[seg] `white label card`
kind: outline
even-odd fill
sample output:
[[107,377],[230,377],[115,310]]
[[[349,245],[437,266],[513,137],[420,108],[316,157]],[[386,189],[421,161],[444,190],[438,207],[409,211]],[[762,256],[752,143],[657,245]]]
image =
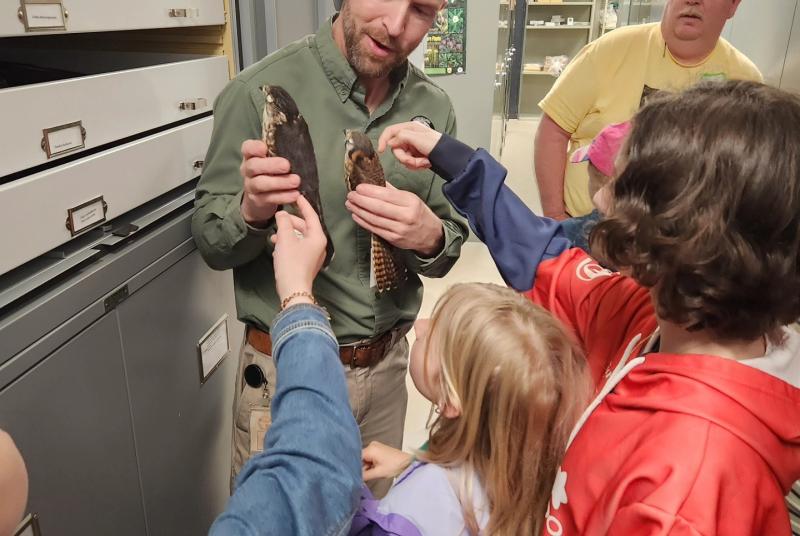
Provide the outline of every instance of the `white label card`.
[[89,202],[77,207],[68,210],[68,228],[74,236],[98,223],[105,221],[106,211],[106,207],[102,196]]
[[66,28],[63,8],[61,2],[41,3],[31,3],[25,2],[23,11],[24,11],[26,30],[28,31],[56,29],[64,29]]
[[45,150],[50,158],[79,149],[85,148],[83,131],[81,122],[77,122],[66,126],[44,130],[45,140]]
[[253,407],[250,411],[250,452],[251,456],[263,451],[264,441],[266,433],[271,423],[271,409],[268,407]]
[[205,383],[210,376],[216,369],[228,354],[230,350],[228,332],[227,313],[202,337],[198,343],[198,349],[201,363],[201,383]]

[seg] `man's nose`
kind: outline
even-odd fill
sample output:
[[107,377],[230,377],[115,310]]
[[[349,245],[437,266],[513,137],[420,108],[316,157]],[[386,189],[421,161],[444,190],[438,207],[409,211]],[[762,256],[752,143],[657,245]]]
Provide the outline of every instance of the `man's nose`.
[[393,6],[388,7],[388,11],[383,20],[383,22],[389,36],[394,37],[398,37],[404,32],[410,7],[408,1],[402,1],[400,2],[392,2]]

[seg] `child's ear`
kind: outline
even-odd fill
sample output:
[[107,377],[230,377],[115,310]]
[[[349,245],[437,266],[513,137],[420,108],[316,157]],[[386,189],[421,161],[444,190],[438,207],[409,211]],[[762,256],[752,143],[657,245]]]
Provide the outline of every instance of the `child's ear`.
[[596,192],[592,198],[593,203],[600,213],[604,215],[608,214],[611,203],[612,195],[611,183],[605,185]]
[[458,418],[461,414],[460,408],[453,404],[449,402],[445,402],[445,403],[441,405],[441,414],[446,418],[450,419],[454,419]]

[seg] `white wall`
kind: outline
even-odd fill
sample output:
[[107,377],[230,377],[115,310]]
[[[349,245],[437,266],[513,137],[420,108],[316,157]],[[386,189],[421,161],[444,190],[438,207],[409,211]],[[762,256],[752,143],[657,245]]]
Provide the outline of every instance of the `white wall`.
[[787,90],[796,92],[800,94],[800,5],[795,15],[794,22],[783,74],[781,82],[781,87]]
[[312,2],[299,2],[296,0],[274,0],[276,17],[276,24],[278,47],[280,48],[305,36],[316,32],[318,27],[317,12],[317,6]]
[[748,57],[758,66],[764,76],[766,83],[776,86],[780,85],[794,18],[798,0],[743,0],[735,16],[726,26],[722,35]]
[[460,140],[474,147],[489,148],[491,139],[491,126],[493,102],[498,23],[499,4],[498,0],[467,0],[467,23],[466,74],[441,76],[432,77],[433,81],[447,92],[453,103],[458,123],[458,136]]

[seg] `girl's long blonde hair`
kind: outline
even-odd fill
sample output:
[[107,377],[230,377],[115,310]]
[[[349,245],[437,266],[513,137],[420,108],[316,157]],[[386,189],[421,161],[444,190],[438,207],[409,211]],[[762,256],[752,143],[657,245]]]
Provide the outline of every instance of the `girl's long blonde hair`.
[[462,467],[464,471],[459,497],[464,508],[466,527],[473,535],[479,533],[479,524],[473,508],[469,483],[476,474],[488,498],[489,520],[484,533],[492,535],[532,535],[540,532],[552,487],[571,430],[587,403],[590,393],[590,379],[584,359],[563,326],[546,311],[510,289],[488,284],[471,283],[452,286],[437,303],[431,321],[425,354],[425,368],[432,353],[441,359],[437,388],[440,402],[460,408],[460,416],[451,419],[439,414],[431,427],[428,451],[419,456],[426,461],[448,467]]

